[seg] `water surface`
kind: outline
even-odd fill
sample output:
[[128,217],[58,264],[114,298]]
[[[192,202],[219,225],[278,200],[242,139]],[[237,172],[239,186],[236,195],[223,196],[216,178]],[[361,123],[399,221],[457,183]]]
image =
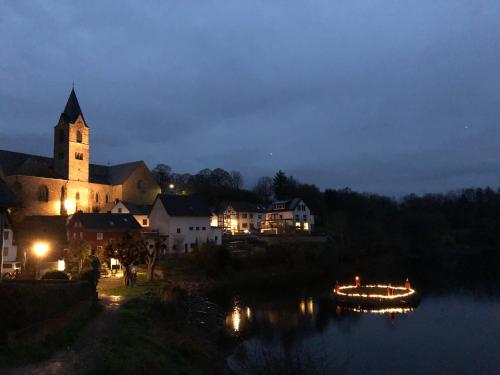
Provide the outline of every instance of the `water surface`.
[[230,366],[237,372],[242,372],[243,364],[258,364],[264,362],[263,357],[294,358],[298,356],[306,357],[329,371],[351,374],[500,374],[500,303],[498,298],[465,291],[450,292],[443,294],[423,294],[420,304],[412,311],[381,313],[355,312],[337,308],[318,296],[321,292],[300,292],[261,297],[256,293],[234,295],[225,300],[227,329],[240,337],[241,341],[228,359]]

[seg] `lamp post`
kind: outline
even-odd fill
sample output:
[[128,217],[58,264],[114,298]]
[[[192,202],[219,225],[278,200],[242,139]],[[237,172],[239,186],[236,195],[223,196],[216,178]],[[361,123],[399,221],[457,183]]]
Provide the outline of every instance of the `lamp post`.
[[39,272],[39,267],[40,259],[46,255],[48,251],[48,244],[44,242],[35,242],[33,246],[33,251],[36,257],[37,257],[35,269],[35,279],[37,279]]

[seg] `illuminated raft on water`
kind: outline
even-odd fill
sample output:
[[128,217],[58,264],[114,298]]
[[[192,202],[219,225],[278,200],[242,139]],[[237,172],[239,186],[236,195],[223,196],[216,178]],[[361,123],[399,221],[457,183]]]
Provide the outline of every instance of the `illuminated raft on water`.
[[344,305],[357,306],[361,309],[365,306],[385,306],[389,307],[400,306],[412,306],[418,303],[419,296],[415,289],[412,289],[407,279],[405,286],[395,286],[383,284],[362,285],[358,276],[355,277],[356,285],[336,285],[333,291],[333,297],[335,301]]

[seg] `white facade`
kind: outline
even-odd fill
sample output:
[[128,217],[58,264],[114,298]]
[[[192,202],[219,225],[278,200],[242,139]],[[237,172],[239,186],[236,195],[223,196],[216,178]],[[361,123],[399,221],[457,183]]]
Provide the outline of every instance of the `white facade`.
[[[146,228],[150,227],[149,226],[149,215],[141,214],[133,214],[134,217],[141,227]],[[121,201],[120,201],[112,208],[111,213],[117,214],[122,213],[131,213],[130,211],[125,204]]]
[[212,219],[212,226],[216,226],[220,228],[225,232],[229,231],[233,234],[242,233],[247,233],[260,230],[261,223],[265,218],[265,212],[262,211],[240,210],[229,205],[220,214],[216,215]]
[[3,257],[3,262],[12,262],[16,261],[17,257],[17,248],[18,247],[13,244],[13,233],[12,229],[5,228],[4,231],[3,236],[4,234],[3,249],[2,255]]
[[276,202],[273,203],[270,210],[266,213],[266,218],[261,227],[261,232],[279,234],[286,232],[302,232],[311,233],[314,225],[314,216],[312,215],[310,210],[303,200],[296,198],[292,201]]
[[222,244],[221,231],[219,228],[211,227],[211,216],[177,216],[169,215],[161,200],[157,199],[154,204],[149,216],[149,229],[153,231],[158,231],[160,235],[167,237],[167,253],[189,253],[197,246],[208,242],[212,242],[218,245]]

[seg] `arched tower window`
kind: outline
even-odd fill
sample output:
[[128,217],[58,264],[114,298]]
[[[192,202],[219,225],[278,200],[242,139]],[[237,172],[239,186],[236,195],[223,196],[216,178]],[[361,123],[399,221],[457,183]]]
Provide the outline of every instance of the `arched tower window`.
[[82,133],[79,131],[77,131],[76,138],[78,143],[82,143]]
[[95,202],[98,203],[99,203],[99,193],[96,192],[95,195]]
[[45,185],[40,185],[38,191],[38,200],[41,202],[48,202],[49,200],[49,191],[47,186]]
[[106,193],[105,198],[105,203],[109,203],[109,195],[110,194]]

